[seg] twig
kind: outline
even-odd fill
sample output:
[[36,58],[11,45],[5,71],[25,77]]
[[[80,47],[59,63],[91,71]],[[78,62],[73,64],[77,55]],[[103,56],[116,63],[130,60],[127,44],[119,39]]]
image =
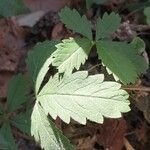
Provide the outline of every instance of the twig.
[[88,69],[88,71],[90,71],[101,65],[102,64],[97,64]]
[[138,25],[134,24],[130,24],[131,29],[135,31],[145,31],[150,30],[150,26],[148,25],[144,25],[142,24]]
[[133,15],[139,11],[137,8],[136,10],[135,10],[131,12],[127,15],[125,16],[125,20],[126,20]]
[[148,87],[128,87],[122,86],[122,89],[132,91],[137,91],[150,92],[150,88]]
[[23,138],[27,140],[33,141],[35,140],[31,137],[24,134],[23,134],[15,129],[11,131],[14,133],[12,134],[18,135],[18,136]]
[[137,34],[137,36],[140,35],[150,35],[150,33],[145,32],[141,32]]

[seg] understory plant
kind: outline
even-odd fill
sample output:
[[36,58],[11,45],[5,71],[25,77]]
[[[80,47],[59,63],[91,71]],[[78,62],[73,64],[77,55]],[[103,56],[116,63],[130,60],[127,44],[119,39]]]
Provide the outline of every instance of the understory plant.
[[[29,52],[26,61],[28,71],[26,75],[17,75],[9,82],[7,97],[7,105],[6,109],[1,108],[0,111],[1,122],[2,126],[0,130],[0,136],[3,140],[3,147],[15,150],[16,146],[11,131],[11,127],[16,127],[23,132],[29,134],[31,129],[31,134],[44,150],[71,150],[75,149],[69,141],[55,125],[54,120],[58,117],[65,123],[69,124],[72,119],[83,125],[87,124],[87,120],[99,123],[103,123],[104,117],[111,118],[117,118],[121,117],[121,113],[125,113],[130,111],[130,103],[128,98],[129,96],[127,92],[121,88],[121,84],[127,84],[134,83],[141,74],[145,72],[148,66],[142,54],[145,49],[145,45],[142,39],[136,37],[131,43],[125,42],[113,41],[111,36],[119,27],[121,19],[118,14],[113,12],[109,14],[105,13],[102,18],[98,17],[94,28],[87,19],[86,16],[81,16],[76,10],[66,7],[59,12],[60,19],[67,28],[78,34],[77,38],[73,37],[59,41],[45,41],[41,43],[37,43],[35,47]],[[81,70],[80,67],[85,63],[93,47],[95,47],[97,52],[98,57],[102,64],[106,69],[108,73],[113,75],[115,81],[104,81],[104,74],[99,74],[89,75],[87,70]],[[49,77],[47,82],[47,77],[48,71],[51,67],[56,68],[57,72]],[[29,89],[29,85],[31,85],[34,92],[34,96],[29,94],[25,89]],[[19,114],[22,104],[27,105],[27,109],[20,113]],[[95,30],[95,36],[93,36],[92,29],[93,27]],[[33,108],[30,108],[35,101]],[[14,147],[7,147],[14,144]]]

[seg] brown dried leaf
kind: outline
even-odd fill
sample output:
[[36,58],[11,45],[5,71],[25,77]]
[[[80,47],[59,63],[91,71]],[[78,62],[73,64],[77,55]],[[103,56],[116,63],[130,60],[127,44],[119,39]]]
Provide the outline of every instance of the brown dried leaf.
[[59,23],[55,25],[52,31],[51,39],[52,38],[54,40],[60,40],[64,37],[65,31],[62,23]]
[[114,150],[121,150],[123,147],[123,143],[124,135],[126,131],[127,127],[126,126],[126,122],[122,117],[121,119],[115,120],[111,119],[107,119],[104,123],[104,124],[99,127],[99,133],[97,135],[97,143],[99,143],[99,145],[103,145],[105,149]]
[[53,27],[51,35],[51,39],[55,40],[68,39],[70,37],[76,37],[79,35],[76,35],[70,31],[64,28],[63,24],[62,23],[58,23]]
[[61,9],[65,5],[71,1],[72,0],[42,0],[44,1],[40,0],[24,0],[24,2],[31,11],[36,11],[40,10],[47,11],[55,11],[55,12]]
[[76,149],[79,150],[92,150],[94,147],[94,143],[96,142],[96,138],[94,135],[91,139],[91,137],[82,138],[78,139],[78,143]]
[[[143,92],[139,94],[138,94],[136,98],[136,105],[138,108],[139,109],[143,112],[145,118],[150,124],[150,94],[147,93],[147,92]],[[147,89],[149,88],[148,86]]]
[[8,72],[1,72],[0,75],[0,98],[5,98],[6,97],[7,87],[8,82],[11,78],[13,74],[14,73]]
[[16,71],[22,51],[23,51],[23,47],[25,46],[24,40],[24,36],[22,28],[17,27],[11,22],[13,21],[7,20],[0,20],[0,54],[0,71]]

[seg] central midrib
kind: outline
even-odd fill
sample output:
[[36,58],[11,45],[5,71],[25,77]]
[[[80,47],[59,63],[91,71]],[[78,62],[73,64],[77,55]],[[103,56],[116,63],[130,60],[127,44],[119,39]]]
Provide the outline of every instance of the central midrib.
[[48,95],[52,95],[61,96],[65,96],[78,97],[82,97],[95,98],[99,98],[111,100],[111,99],[119,101],[120,101],[122,100],[114,99],[112,98],[116,96],[108,97],[110,98],[105,97],[101,97],[88,95],[77,94],[79,95],[72,94],[58,93],[47,93],[45,94],[37,96],[40,97]]

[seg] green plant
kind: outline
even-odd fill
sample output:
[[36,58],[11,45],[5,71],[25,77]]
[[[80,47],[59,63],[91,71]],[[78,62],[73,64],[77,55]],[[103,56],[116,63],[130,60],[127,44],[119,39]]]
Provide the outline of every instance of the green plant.
[[27,95],[27,91],[28,83],[24,76],[20,74],[16,76],[15,76],[9,81],[7,93],[7,101],[6,105],[4,105],[5,107],[0,106],[0,121],[1,125],[0,132],[0,148],[3,149],[3,148],[6,149],[13,150],[17,149],[16,144],[15,146],[15,141],[12,134],[11,127],[13,126],[17,128],[24,133],[30,135],[30,128],[31,120],[30,122],[31,114],[32,110],[26,110],[23,112],[19,112],[19,110],[22,106],[22,104],[26,103],[28,99]]
[[[111,38],[111,34],[116,31],[120,23],[120,16],[114,13],[109,14],[105,13],[102,18],[97,18],[96,29],[96,36],[94,39],[92,32],[91,25],[85,16],[81,17],[79,13],[75,10],[66,7],[59,12],[60,20],[64,23],[66,27],[74,32],[78,33],[83,36],[80,38],[72,38],[66,39],[61,42],[47,41],[37,44],[28,54],[27,60],[26,60],[28,72],[28,76],[34,90],[35,102],[31,117],[31,135],[33,135],[36,141],[40,143],[41,147],[47,150],[63,149],[70,150],[75,149],[68,140],[55,125],[51,119],[56,119],[57,116],[66,123],[70,123],[71,118],[82,124],[86,124],[87,119],[97,123],[103,123],[103,117],[116,118],[121,117],[121,113],[129,112],[130,108],[129,105],[128,94],[125,90],[121,89],[121,84],[114,81],[104,81],[104,74],[88,75],[88,71],[74,71],[80,69],[80,66],[85,63],[92,48],[92,47],[96,46],[98,57],[106,68],[109,74],[113,74],[115,80],[120,80],[123,84],[134,83],[140,74],[145,72],[148,67],[144,59],[141,55],[142,52],[145,48],[144,42],[139,38],[135,38],[131,43],[112,41]],[[47,83],[43,82],[44,79],[49,69],[49,66],[57,67],[58,72],[53,76],[51,76]],[[18,103],[17,98],[12,97],[11,101],[15,98],[17,106],[11,105],[10,109],[15,110],[24,102],[24,97],[21,97],[22,101]],[[11,83],[9,86],[8,91],[16,88],[12,88],[13,84],[18,87],[20,83]],[[19,92],[20,96],[25,89],[23,89],[17,88],[15,92]],[[8,130],[4,133],[3,125],[1,130],[2,130],[0,135],[8,135]],[[9,103],[9,95],[8,97],[8,105]],[[17,80],[18,76],[14,78]],[[20,89],[22,92],[17,91]],[[1,111],[3,115],[3,111]]]
[[[53,137],[50,130],[56,131],[52,127],[47,128],[43,131],[40,127],[47,127],[48,121],[47,115],[50,114],[54,120],[58,115],[64,122],[69,123],[71,118],[72,118],[82,124],[86,124],[86,119],[103,124],[103,116],[113,118],[121,117],[121,112],[126,112],[130,110],[129,107],[128,95],[125,91],[120,89],[121,85],[115,82],[103,82],[104,78],[103,75],[98,75],[88,76],[88,72],[84,71],[80,71],[72,74],[73,69],[79,70],[81,64],[84,64],[90,52],[92,47],[96,44],[99,57],[111,72],[124,83],[134,82],[140,73],[145,72],[147,66],[144,59],[140,54],[142,49],[144,49],[144,45],[142,40],[138,38],[134,39],[132,43],[128,44],[124,42],[115,42],[110,40],[110,36],[119,26],[120,20],[119,16],[112,12],[109,16],[106,12],[102,19],[98,18],[96,26],[96,40],[93,40],[91,26],[85,16],[81,17],[77,11],[65,8],[59,13],[61,21],[66,25],[66,27],[84,36],[83,38],[72,38],[64,40],[58,44],[49,41],[39,44],[29,53],[27,61],[28,68],[36,89],[36,103],[33,110],[32,117],[31,132],[35,139],[40,142],[42,147],[46,149],[61,149],[72,149],[69,144],[65,145],[61,140],[66,138],[60,138],[62,136],[60,132],[56,134],[59,138]],[[49,68],[50,64],[58,68],[58,73],[49,79],[49,80],[41,90],[39,93],[40,86],[45,75]],[[47,130],[47,135],[56,140],[55,144],[50,141],[44,141],[44,136]],[[63,78],[59,78],[59,73],[65,73]],[[42,121],[39,121],[35,118],[41,118]],[[42,126],[40,122],[43,122]]]

